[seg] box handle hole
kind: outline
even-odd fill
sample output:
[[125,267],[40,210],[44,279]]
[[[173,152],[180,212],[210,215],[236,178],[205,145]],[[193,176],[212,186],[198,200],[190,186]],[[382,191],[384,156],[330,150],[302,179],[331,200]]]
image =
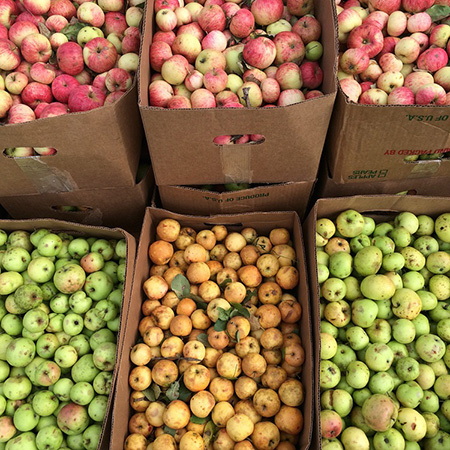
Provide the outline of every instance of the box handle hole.
[[56,206],[51,206],[51,209],[58,212],[71,213],[83,213],[85,212],[92,211],[93,208],[86,206],[82,206],[62,205],[54,205]]
[[242,135],[221,135],[217,136],[213,139],[213,143],[218,146],[228,145],[257,144],[262,144],[265,140],[264,135],[258,134],[246,134]]
[[8,158],[16,159],[19,158],[39,157],[46,156],[54,156],[57,152],[56,148],[49,147],[8,147],[3,150],[3,155]]

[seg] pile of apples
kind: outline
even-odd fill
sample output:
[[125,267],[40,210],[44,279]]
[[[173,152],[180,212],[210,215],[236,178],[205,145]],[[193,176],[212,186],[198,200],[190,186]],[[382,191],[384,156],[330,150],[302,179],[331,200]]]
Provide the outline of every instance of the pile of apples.
[[63,0],[1,0],[0,7],[0,116],[3,123],[13,124],[26,122],[41,118],[52,117],[74,112],[88,111],[115,102],[131,87],[139,59],[140,33],[139,29],[143,13],[141,0],[124,1],[120,0],[77,1]]
[[305,356],[298,332],[302,313],[301,304],[289,292],[298,285],[299,275],[295,266],[296,254],[291,244],[289,231],[284,228],[273,229],[268,236],[258,235],[254,228],[245,228],[238,232],[230,232],[223,224],[196,232],[172,219],[164,219],[157,226],[157,239],[149,246],[149,256],[153,264],[143,287],[146,298],[142,305],[143,316],[139,323],[140,341],[131,350],[130,357],[134,367],[129,376],[131,391],[130,403],[134,413],[129,421],[129,432],[124,445],[124,449],[143,450],[150,449],[213,450],[294,450],[304,423],[300,408],[304,400],[304,389],[299,377]]
[[371,105],[450,105],[450,68],[448,64],[450,52],[450,3],[446,0],[337,0],[340,51],[338,76],[342,90],[352,102]]
[[55,233],[50,230],[40,228],[31,233],[21,230],[8,232],[0,231],[0,446],[9,450],[30,449],[45,450],[56,449],[97,450],[106,413],[116,359],[116,340],[119,327],[125,269],[126,240],[111,241],[99,238],[75,236],[69,233]]
[[391,221],[378,223],[354,210],[348,210],[339,214],[334,222],[326,217],[316,221],[317,265],[320,288],[320,407],[322,449],[370,450],[407,449],[443,450],[450,448],[450,278],[450,213],[444,213],[434,220],[431,216],[401,212]]
[[322,57],[321,24],[313,15],[315,3],[311,0],[256,0],[252,2],[242,1],[207,0],[199,3],[194,2],[181,6],[178,0],[155,0],[154,8],[157,28],[150,49],[150,63],[153,74],[149,88],[149,105],[166,108],[264,107],[285,106],[323,95],[319,89],[323,78],[323,73],[318,61]]

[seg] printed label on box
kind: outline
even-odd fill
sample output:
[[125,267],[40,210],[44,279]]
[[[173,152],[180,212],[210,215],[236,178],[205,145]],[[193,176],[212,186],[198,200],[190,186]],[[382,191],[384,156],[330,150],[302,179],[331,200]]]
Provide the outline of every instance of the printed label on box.
[[384,178],[386,177],[388,173],[388,169],[379,169],[377,170],[354,170],[352,174],[348,176],[349,181],[350,180],[359,179],[365,179]]

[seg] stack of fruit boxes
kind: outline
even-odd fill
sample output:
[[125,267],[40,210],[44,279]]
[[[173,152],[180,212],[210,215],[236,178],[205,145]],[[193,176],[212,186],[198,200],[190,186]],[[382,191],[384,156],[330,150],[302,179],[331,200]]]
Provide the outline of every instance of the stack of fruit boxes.
[[[322,27],[323,56],[321,62],[323,73],[322,91],[325,95],[287,106],[244,108],[240,105],[231,108],[201,107],[178,109],[168,109],[156,106],[149,101],[149,84],[157,74],[150,68],[155,66],[155,60],[151,60],[150,50],[155,30],[155,16],[161,5],[153,0],[147,2],[139,75],[139,105],[155,174],[155,178],[164,207],[181,212],[213,213],[279,209],[296,210],[303,214],[316,178],[324,141],[336,92],[336,27],[331,2],[314,2],[314,13]],[[264,185],[243,191],[224,194],[179,186],[217,185],[228,183],[251,183]],[[224,135],[259,135],[260,142],[229,145],[216,144],[213,140]],[[159,32],[159,39],[169,39],[173,31]],[[276,2],[267,2],[266,8],[278,7]],[[155,98],[164,97],[162,90],[153,94]],[[159,56],[155,53],[154,58],[168,58],[162,52]],[[165,41],[160,46],[167,46],[171,55],[172,51]],[[284,183],[277,186],[264,183]],[[184,26],[198,25],[197,21]]]

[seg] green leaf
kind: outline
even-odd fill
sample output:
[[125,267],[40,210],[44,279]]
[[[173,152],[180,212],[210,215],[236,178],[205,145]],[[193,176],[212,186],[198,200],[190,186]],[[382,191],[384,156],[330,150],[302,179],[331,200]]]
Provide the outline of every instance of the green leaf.
[[195,301],[196,304],[198,308],[205,310],[207,309],[207,304],[201,297],[194,294],[190,294],[185,297],[187,297]]
[[221,320],[220,319],[215,323],[214,328],[214,330],[217,331],[226,331],[227,321]]
[[147,400],[151,402],[157,401],[153,390],[150,387],[143,391],[142,392]]
[[240,334],[239,330],[237,330],[235,335],[235,339],[239,344],[240,340]]
[[218,315],[219,320],[226,321],[228,321],[230,317],[231,309],[231,308],[228,310],[226,310],[220,307],[216,308],[219,312],[219,317]]
[[179,381],[176,381],[172,383],[165,393],[167,397],[170,401],[176,400],[178,399],[180,394],[179,389],[180,391],[180,385]]
[[184,275],[178,274],[173,279],[171,284],[171,288],[175,293],[180,300],[190,295],[190,284],[188,280]]
[[257,290],[247,289],[245,298],[244,299],[242,303],[244,305],[248,303],[255,294],[255,291]]
[[213,421],[208,421],[206,425],[203,433],[203,437],[205,448],[208,448],[210,444],[214,443],[215,436],[218,430],[216,426]]
[[70,41],[76,41],[77,37],[78,34],[81,29],[87,26],[89,26],[89,24],[78,22],[74,23],[70,23],[63,28],[60,32],[65,35],[68,39]]
[[440,5],[435,5],[425,11],[431,16],[432,22],[437,22],[450,16],[450,6]]
[[197,340],[203,344],[206,348],[208,346],[209,348],[209,344],[208,337],[206,333],[202,333],[197,336]]
[[152,387],[154,393],[155,399],[156,400],[158,400],[162,392],[160,387],[155,383],[153,383],[151,387]]
[[209,420],[209,416],[208,416],[205,418],[200,418],[194,415],[191,415],[190,420],[193,423],[198,424],[202,424],[208,421]]
[[233,281],[231,279],[227,277],[223,282],[219,284],[220,289],[223,290]]
[[179,393],[179,399],[185,402],[189,401],[192,395],[192,392],[185,386],[183,381],[180,382]]
[[163,430],[165,434],[170,434],[171,436],[175,436],[176,432],[177,431],[173,429],[168,427],[169,426],[164,426]]
[[236,309],[240,314],[241,315],[247,318],[251,317],[249,311],[245,307],[238,303],[231,303],[232,307]]

